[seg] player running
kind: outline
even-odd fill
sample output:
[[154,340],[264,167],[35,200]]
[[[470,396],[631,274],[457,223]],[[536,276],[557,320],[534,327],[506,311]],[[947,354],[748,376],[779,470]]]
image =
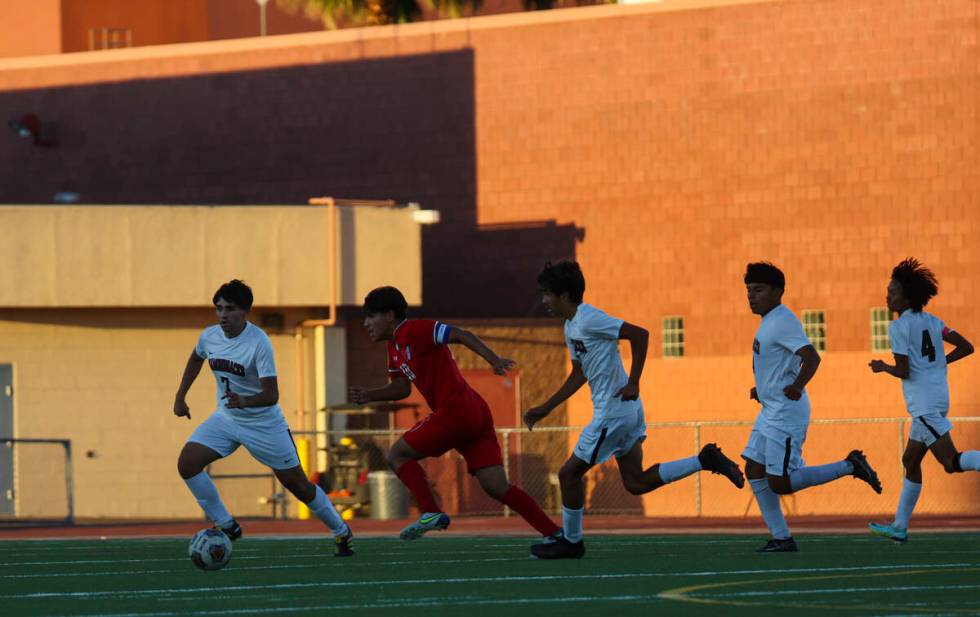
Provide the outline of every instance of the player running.
[[752,345],[755,386],[750,391],[750,398],[759,401],[762,406],[742,456],[746,461],[745,471],[764,520],[773,538],[756,552],[797,552],[798,548],[785,520],[778,495],[793,493],[806,488],[827,483],[844,476],[853,476],[867,483],[879,494],[883,490],[876,474],[860,450],[852,450],[843,461],[819,466],[804,466],[802,451],[810,419],[810,406],[805,388],[816,372],[820,362],[820,357],[806,335],[799,320],[781,301],[785,286],[785,275],[770,262],[748,264],[744,279],[751,311],[762,318]]
[[[947,365],[973,353],[973,345],[960,334],[947,327],[942,320],[922,310],[931,298],[938,294],[938,282],[934,274],[914,258],[908,258],[894,268],[887,289],[887,308],[901,316],[889,325],[889,338],[895,364],[891,365],[881,360],[872,360],[869,365],[873,373],[885,373],[901,379],[908,412],[913,418],[907,444],[902,459],[905,475],[896,515],[892,524],[868,524],[872,533],[902,543],[907,542],[909,521],[922,489],[921,461],[929,450],[948,473],[980,470],[980,450],[958,452],[950,434],[952,424],[947,417],[949,406],[949,392],[947,378]],[[954,345],[953,350],[945,354],[941,340]]]
[[490,410],[483,398],[464,380],[447,345],[451,343],[461,344],[484,358],[498,376],[515,366],[512,360],[499,357],[471,332],[436,321],[424,319],[406,319],[407,303],[399,289],[385,286],[372,290],[364,301],[364,324],[371,339],[376,342],[387,341],[389,383],[384,387],[373,389],[350,388],[350,401],[359,404],[380,401],[400,400],[410,395],[413,382],[433,412],[410,429],[392,446],[387,456],[388,463],[413,495],[421,512],[419,520],[400,531],[401,540],[414,540],[433,530],[445,530],[450,524],[450,518],[437,504],[424,471],[418,461],[428,457],[437,457],[451,449],[457,450],[465,459],[469,473],[473,474],[487,494],[520,514],[529,524],[545,537],[561,537],[561,530],[526,492],[508,481]]
[[[642,446],[646,432],[643,407],[639,399],[639,382],[646,358],[648,334],[645,329],[615,318],[584,302],[585,280],[579,265],[571,260],[553,264],[547,263],[538,278],[544,304],[548,312],[564,319],[564,333],[572,360],[572,372],[557,392],[542,405],[525,411],[524,418],[529,429],[588,382],[591,390],[594,413],[592,421],[583,431],[574,450],[559,472],[563,511],[563,536],[532,546],[531,553],[542,559],[580,558],[584,555],[583,520],[585,501],[584,476],[593,467],[615,455],[625,489],[635,495],[643,494],[704,469],[725,475],[738,489],[744,485],[744,479],[738,466],[724,455],[715,444],[707,444],[697,456],[654,465],[644,470]],[[621,338],[630,341],[633,365],[627,378],[617,343]]]
[[219,324],[204,329],[187,362],[174,404],[174,415],[191,418],[185,396],[207,360],[217,383],[217,410],[199,425],[185,444],[178,458],[178,471],[210,520],[233,541],[241,538],[242,529],[223,504],[213,481],[204,470],[210,464],[233,453],[242,444],[256,460],[271,468],[279,481],[329,527],[334,536],[335,557],[353,556],[351,531],[321,488],[308,480],[300,464],[295,445],[278,401],[278,386],[272,346],[267,335],[258,327],[245,320],[254,300],[251,289],[241,280],[233,280],[219,287],[213,298]]

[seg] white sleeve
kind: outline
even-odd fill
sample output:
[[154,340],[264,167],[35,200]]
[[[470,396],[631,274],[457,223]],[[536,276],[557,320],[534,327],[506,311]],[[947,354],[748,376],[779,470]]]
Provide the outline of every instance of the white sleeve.
[[208,356],[205,343],[205,332],[207,331],[202,331],[199,337],[194,350],[197,356],[202,359],[207,359]]
[[909,356],[910,355],[909,344],[909,338],[907,330],[899,319],[890,323],[888,332],[891,349],[894,354]]
[[621,328],[624,321],[610,316],[600,310],[596,309],[588,315],[588,317],[580,327],[584,334],[598,338],[604,338],[618,340]]
[[776,343],[793,353],[794,353],[807,346],[813,344],[806,335],[801,323],[794,317],[780,320],[776,334]]
[[270,341],[265,337],[261,337],[256,350],[255,361],[259,378],[272,377],[276,377],[277,375],[274,359],[274,353]]

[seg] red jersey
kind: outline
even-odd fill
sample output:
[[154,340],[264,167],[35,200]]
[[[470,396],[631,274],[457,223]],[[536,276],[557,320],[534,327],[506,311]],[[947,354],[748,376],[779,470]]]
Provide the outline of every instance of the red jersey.
[[396,327],[392,340],[388,342],[388,370],[391,379],[400,372],[413,382],[433,412],[447,410],[466,394],[475,393],[464,379],[447,345],[451,326],[432,320],[417,319],[404,321]]

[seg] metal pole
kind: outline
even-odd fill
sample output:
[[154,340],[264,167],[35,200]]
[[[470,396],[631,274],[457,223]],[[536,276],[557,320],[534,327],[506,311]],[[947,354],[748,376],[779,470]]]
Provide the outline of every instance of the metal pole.
[[[510,475],[509,471],[510,467],[509,462],[509,431],[503,429],[502,433],[503,449],[503,462],[505,475],[510,481]],[[511,516],[511,509],[505,505],[502,516],[507,517]]]
[[[695,474],[695,513],[699,518],[702,514],[702,491],[701,474]],[[699,453],[701,449],[701,438],[700,431],[701,427],[699,423],[694,425],[694,440],[695,452]]]
[[74,501],[73,497],[74,493],[72,460],[71,451],[71,441],[67,440],[63,442],[65,450],[66,480],[67,504],[68,515],[65,521],[69,524],[74,524]]
[[267,36],[267,23],[266,8],[268,0],[256,0],[260,8],[260,36]]

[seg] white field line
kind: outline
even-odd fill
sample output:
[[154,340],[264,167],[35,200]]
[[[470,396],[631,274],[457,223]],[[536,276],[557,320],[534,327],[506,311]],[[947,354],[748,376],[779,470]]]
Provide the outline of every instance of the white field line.
[[788,595],[803,595],[837,593],[875,592],[888,593],[898,591],[917,591],[948,590],[979,589],[980,585],[919,585],[915,586],[900,586],[853,588],[828,588],[797,590],[781,590],[720,593],[696,593],[686,594],[690,597],[709,598],[742,597]]
[[868,570],[889,570],[964,567],[975,567],[980,564],[968,563],[927,564],[910,564],[879,566],[816,568],[735,570],[729,571],[702,571],[659,573],[633,573],[578,575],[546,575],[407,579],[372,580],[362,581],[332,581],[309,583],[290,583],[263,585],[247,585],[167,589],[163,588],[153,589],[71,592],[33,592],[14,594],[1,594],[0,598],[7,599],[136,597],[212,593],[226,593],[230,591],[278,590],[289,589],[354,587],[387,585],[462,584],[481,582],[507,582],[526,583],[538,581],[603,580],[676,577],[701,577],[729,575],[782,574],[802,574],[828,572],[848,572]]

